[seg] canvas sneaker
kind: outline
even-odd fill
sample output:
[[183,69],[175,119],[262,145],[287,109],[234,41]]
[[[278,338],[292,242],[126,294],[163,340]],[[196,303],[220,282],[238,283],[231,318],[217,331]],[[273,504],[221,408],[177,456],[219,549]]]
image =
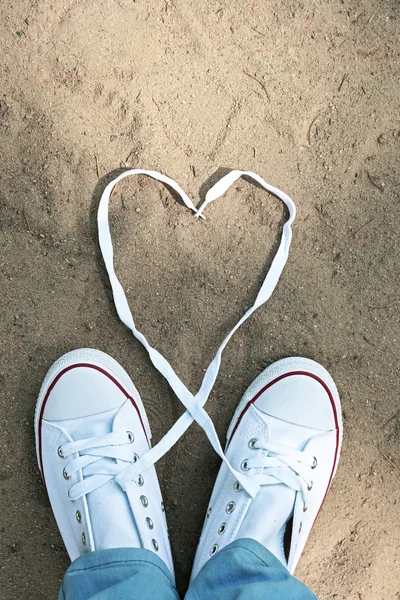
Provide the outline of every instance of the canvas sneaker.
[[213,555],[233,541],[242,538],[252,538],[268,548],[293,574],[309,534],[330,486],[338,465],[342,435],[342,424],[339,394],[329,373],[320,364],[305,358],[287,358],[272,364],[249,387],[236,410],[227,435],[226,456],[233,468],[255,480],[261,487],[254,500],[242,487],[224,462],[221,466],[210,501],[192,572],[192,579]]
[[102,549],[129,547],[145,548],[159,555],[174,574],[163,502],[154,465],[149,467],[130,481],[121,483],[121,474],[150,449],[151,434],[145,411],[138,392],[125,370],[110,356],[94,349],[80,349],[64,354],[49,370],[42,385],[36,408],[35,427],[37,458],[55,518],[69,555],[72,561],[83,554]]

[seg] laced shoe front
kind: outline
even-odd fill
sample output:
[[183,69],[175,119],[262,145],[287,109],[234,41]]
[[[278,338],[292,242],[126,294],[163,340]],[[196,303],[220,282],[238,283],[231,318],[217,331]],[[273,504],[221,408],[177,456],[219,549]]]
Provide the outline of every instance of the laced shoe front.
[[208,559],[234,540],[245,538],[255,539],[269,550],[293,573],[312,527],[330,486],[338,465],[342,435],[342,423],[339,397],[335,384],[327,371],[320,364],[305,358],[289,358],[278,361],[266,369],[248,389],[238,407],[228,432],[226,455],[232,467],[245,473],[249,479],[261,487],[255,499],[249,496],[224,463],[218,475],[209,505],[192,572],[193,579]]
[[38,461],[57,523],[71,560],[91,551],[110,548],[135,547],[148,549],[158,554],[174,573],[163,502],[154,465],[121,484],[124,472],[150,450],[151,433],[144,408],[137,390],[127,374],[117,362],[102,352],[90,349],[81,349],[66,354],[51,367],[44,380],[37,404],[35,423]]

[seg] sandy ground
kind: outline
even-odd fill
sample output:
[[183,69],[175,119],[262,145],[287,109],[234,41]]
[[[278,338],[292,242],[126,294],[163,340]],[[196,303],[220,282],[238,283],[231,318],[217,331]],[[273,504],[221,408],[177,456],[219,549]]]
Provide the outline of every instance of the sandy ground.
[[[399,278],[399,33],[400,9],[397,0],[212,1],[138,0],[58,1],[2,0],[0,26],[0,244],[0,457],[0,587],[3,600],[54,599],[68,561],[36,466],[32,416],[41,381],[50,364],[64,352],[84,345],[110,352],[127,369],[142,394],[156,442],[182,412],[179,402],[151,366],[145,353],[116,316],[98,249],[95,212],[107,175],[127,166],[158,169],[177,180],[198,205],[214,176],[234,167],[254,170],[291,195],[298,209],[290,259],[272,299],[243,326],[226,350],[217,384],[207,406],[222,439],[242,393],[262,368],[280,357],[296,354],[312,357],[329,368],[341,392],[345,421],[344,449],[338,474],[296,572],[322,600],[394,600],[400,597],[400,455],[398,282]],[[118,268],[139,327],[170,361],[193,392],[222,339],[255,296],[277,241],[284,213],[281,204],[244,180],[208,210],[205,223],[195,219],[160,185],[145,178],[125,181],[114,194],[111,216]],[[159,465],[180,591],[184,590],[219,461],[199,428],[194,425]]]

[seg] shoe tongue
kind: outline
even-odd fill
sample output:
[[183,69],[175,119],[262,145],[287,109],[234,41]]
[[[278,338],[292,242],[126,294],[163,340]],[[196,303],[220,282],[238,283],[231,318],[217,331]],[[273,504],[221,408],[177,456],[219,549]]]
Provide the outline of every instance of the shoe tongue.
[[117,408],[97,414],[64,421],[58,421],[57,424],[66,429],[74,441],[101,436],[106,434],[112,432],[114,419],[120,408]]
[[242,527],[240,531],[240,537],[252,538],[255,539],[264,546],[282,562],[287,567],[287,562],[284,550],[284,537],[287,523],[293,515],[294,504],[296,492],[284,484],[269,485],[262,486],[260,491],[252,502],[250,506]]
[[[284,547],[284,538],[287,524],[293,515],[294,504],[296,497],[296,491],[284,484],[272,484],[263,486],[258,494],[251,504],[240,533],[240,537],[248,537],[256,539],[280,560],[287,567],[287,562]],[[258,415],[268,426],[268,441],[272,444],[291,447],[297,450],[303,450],[309,439],[316,434],[316,430],[290,423],[264,413],[254,407]],[[261,522],[260,515],[266,515]]]
[[320,432],[320,430],[310,428],[295,424],[276,418],[261,411],[256,407],[254,407],[257,414],[266,424],[268,427],[268,441],[272,444],[289,447],[298,450],[303,450],[308,441],[314,436]]

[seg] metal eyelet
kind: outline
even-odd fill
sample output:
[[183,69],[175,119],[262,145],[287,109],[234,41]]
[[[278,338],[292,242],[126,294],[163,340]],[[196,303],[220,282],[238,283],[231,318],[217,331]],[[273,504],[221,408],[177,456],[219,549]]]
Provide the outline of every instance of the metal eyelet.
[[77,510],[75,514],[77,522],[80,523],[82,522],[82,516],[79,510]]
[[133,433],[131,431],[127,431],[128,441],[130,444],[134,442],[135,437]]
[[62,447],[60,445],[57,450],[57,453],[60,458],[64,459],[65,457],[62,451]]
[[302,522],[300,522],[299,529],[298,533],[300,533],[302,529]]
[[241,469],[244,471],[248,471],[250,470],[248,466],[248,459],[245,459],[241,464]]
[[311,468],[314,469],[317,467],[318,462],[316,457],[314,455],[313,462],[313,466],[312,464]]
[[313,487],[313,482],[312,480],[310,485],[307,485],[308,492],[309,490],[310,492]]
[[146,496],[142,495],[141,497],[140,495],[140,500],[143,506],[146,507],[148,506],[149,502]]
[[152,539],[152,544],[154,549],[157,551],[159,550],[159,546],[158,542],[154,539]]
[[257,450],[257,448],[255,448],[255,444],[259,441],[258,440],[257,438],[252,438],[248,443],[248,447],[252,450]]
[[230,514],[235,510],[236,506],[235,502],[233,501],[231,501],[227,504],[226,509],[226,513]]
[[149,529],[153,529],[154,528],[154,524],[151,518],[150,517],[146,517],[146,522],[149,528]]
[[243,490],[243,488],[240,484],[239,481],[236,481],[233,486],[233,488],[235,492],[239,492]]
[[227,528],[227,524],[225,522],[221,524],[218,529],[218,534],[221,535],[225,532]]
[[68,475],[65,468],[63,470],[63,476],[65,480],[67,480],[71,479],[71,476]]
[[210,555],[213,556],[219,549],[219,548],[218,544],[214,544],[211,548],[210,551]]
[[303,508],[303,512],[306,512],[308,508],[304,503]]
[[85,547],[86,545],[86,536],[84,532],[82,532],[82,542]]
[[212,509],[210,506],[206,514],[206,518],[209,518],[211,514],[212,510]]
[[139,459],[139,458],[138,454],[134,453],[133,458],[134,459],[130,462],[133,464],[136,463]]
[[144,482],[144,479],[142,475],[140,474],[139,473],[136,483],[139,486],[143,486]]

